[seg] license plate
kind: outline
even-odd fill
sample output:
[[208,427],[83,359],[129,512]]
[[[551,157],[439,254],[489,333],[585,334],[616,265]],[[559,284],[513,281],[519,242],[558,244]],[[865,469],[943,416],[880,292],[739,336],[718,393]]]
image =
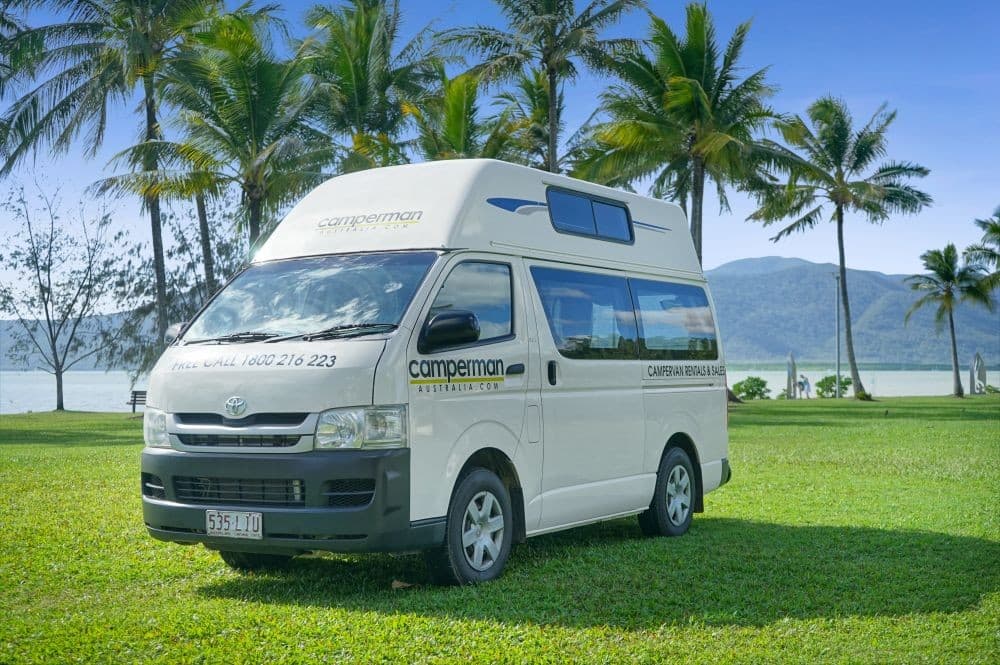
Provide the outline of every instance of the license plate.
[[262,513],[256,512],[206,510],[206,531],[208,536],[219,536],[244,539],[262,539]]

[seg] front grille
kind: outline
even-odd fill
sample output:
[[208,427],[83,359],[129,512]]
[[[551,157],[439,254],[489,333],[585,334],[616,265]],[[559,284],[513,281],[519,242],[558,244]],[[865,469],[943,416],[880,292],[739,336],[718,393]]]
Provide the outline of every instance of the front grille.
[[179,424],[186,425],[223,425],[237,427],[266,426],[281,426],[296,427],[302,425],[309,413],[261,413],[253,414],[237,419],[233,419],[214,413],[177,413],[173,416]]
[[175,495],[178,501],[200,504],[232,504],[300,507],[305,506],[305,486],[302,480],[280,479],[240,479],[178,476],[173,479]]
[[251,435],[247,434],[233,435],[197,434],[177,434],[179,440],[185,445],[207,447],[242,447],[273,448],[290,447],[296,445],[300,440],[300,435]]
[[371,478],[358,478],[354,479],[341,479],[328,481],[324,484],[323,495],[327,497],[327,502],[329,506],[342,508],[366,506],[372,502],[375,490],[375,480]]

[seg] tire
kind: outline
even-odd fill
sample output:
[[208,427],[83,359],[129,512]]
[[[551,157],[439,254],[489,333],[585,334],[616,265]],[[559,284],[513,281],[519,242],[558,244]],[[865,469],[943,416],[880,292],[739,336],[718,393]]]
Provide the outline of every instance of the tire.
[[285,568],[293,558],[289,555],[228,551],[219,551],[220,558],[231,568],[241,572],[248,572],[278,570]]
[[639,515],[640,528],[646,536],[680,536],[687,532],[692,521],[694,505],[698,489],[690,458],[684,450],[675,447],[668,450],[661,459],[657,475],[653,498],[648,509]]
[[476,468],[460,478],[453,493],[446,520],[445,542],[441,546],[425,553],[428,568],[434,582],[441,585],[474,584],[492,580],[500,576],[509,556],[514,532],[514,518],[508,491],[497,475],[487,469]]

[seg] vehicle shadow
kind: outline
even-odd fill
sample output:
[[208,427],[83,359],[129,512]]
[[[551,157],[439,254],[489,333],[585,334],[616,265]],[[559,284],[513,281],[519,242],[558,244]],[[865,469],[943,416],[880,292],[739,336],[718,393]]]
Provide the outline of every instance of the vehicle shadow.
[[[935,533],[832,526],[794,526],[727,519],[698,518],[687,536],[674,539],[642,539],[634,520],[621,520],[536,538],[516,548],[503,578],[479,587],[439,588],[431,586],[421,558],[374,555],[354,557],[305,557],[296,559],[288,570],[278,573],[229,577],[199,588],[203,596],[271,603],[520,623],[581,627],[609,625],[629,629],[647,629],[692,622],[711,625],[761,626],[783,618],[839,617],[961,611],[977,604],[983,596],[1000,588],[1000,542]],[[412,584],[414,588],[392,589],[394,580]]]

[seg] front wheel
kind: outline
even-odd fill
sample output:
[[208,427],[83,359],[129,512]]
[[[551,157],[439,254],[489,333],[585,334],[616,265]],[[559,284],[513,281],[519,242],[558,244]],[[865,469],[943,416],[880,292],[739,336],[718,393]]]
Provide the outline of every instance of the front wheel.
[[662,458],[658,472],[652,501],[648,509],[639,516],[639,523],[644,535],[680,536],[688,531],[693,515],[693,509],[697,488],[692,463],[686,452],[679,448],[671,448]]
[[428,567],[434,581],[439,584],[470,584],[488,581],[497,578],[502,572],[510,553],[513,531],[513,515],[508,491],[496,474],[486,469],[476,468],[461,478],[453,494],[447,517],[445,541],[443,545],[426,553]]
[[279,570],[287,566],[292,557],[288,555],[269,554],[229,551],[219,551],[220,558],[231,568],[241,572],[249,572],[275,570]]

